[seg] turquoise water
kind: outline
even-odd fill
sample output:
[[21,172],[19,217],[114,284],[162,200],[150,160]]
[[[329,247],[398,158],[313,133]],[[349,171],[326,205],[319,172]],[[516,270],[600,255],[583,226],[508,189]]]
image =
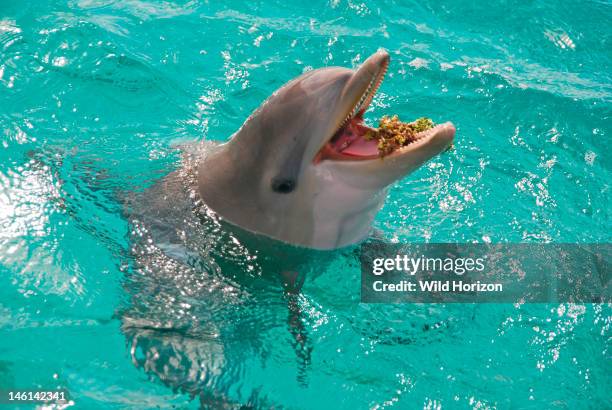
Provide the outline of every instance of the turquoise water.
[[[250,244],[237,249],[227,235],[193,219],[178,220],[186,232],[175,248],[162,244],[165,222],[141,220],[129,203],[143,203],[147,213],[147,189],[179,166],[177,145],[196,140],[225,140],[270,93],[307,69],[329,65],[356,66],[380,46],[391,52],[391,67],[367,117],[396,113],[408,118],[426,115],[438,121],[452,120],[457,127],[456,147],[394,186],[374,226],[391,242],[610,242],[610,155],[606,146],[612,133],[612,7],[606,2],[430,2],[354,1],[308,2],[303,5],[269,2],[28,1],[1,1],[0,11],[0,388],[66,388],[76,408],[191,408],[249,403],[257,407],[304,408],[609,408],[611,307],[598,305],[359,305],[359,268],[352,249],[321,255],[320,272],[307,278],[301,295],[283,296],[275,282],[251,275],[246,262]],[[281,258],[259,262],[257,269],[273,270]]]

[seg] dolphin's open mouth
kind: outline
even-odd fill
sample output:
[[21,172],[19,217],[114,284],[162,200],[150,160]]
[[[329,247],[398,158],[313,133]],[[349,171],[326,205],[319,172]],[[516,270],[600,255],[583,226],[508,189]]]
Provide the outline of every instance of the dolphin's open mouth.
[[336,131],[321,148],[313,160],[315,164],[325,160],[346,161],[358,161],[369,160],[406,153],[416,146],[425,144],[449,124],[440,124],[426,130],[414,133],[406,140],[404,144],[395,146],[391,149],[380,150],[379,138],[372,137],[378,134],[378,129],[368,126],[364,121],[364,114],[371,103],[383,80],[389,64],[388,58],[381,61],[364,92],[349,113],[340,123]]

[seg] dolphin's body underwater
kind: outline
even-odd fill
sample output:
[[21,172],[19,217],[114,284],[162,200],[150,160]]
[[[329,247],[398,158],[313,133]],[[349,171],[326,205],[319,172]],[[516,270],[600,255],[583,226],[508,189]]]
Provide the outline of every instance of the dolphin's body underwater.
[[375,142],[363,138],[368,128],[363,123],[363,116],[382,80],[389,63],[389,54],[382,50],[372,55],[356,70],[334,67],[310,71],[291,81],[272,94],[246,121],[228,142],[217,147],[200,161],[198,168],[198,188],[204,202],[225,220],[244,229],[296,245],[320,249],[333,249],[358,242],[369,233],[371,223],[386,198],[386,188],[395,181],[410,173],[451,144],[456,130],[451,123],[445,123],[418,134],[418,140],[398,149],[381,159]]
[[[301,295],[303,279],[324,273],[333,260],[341,260],[343,264],[357,262],[351,248],[330,253],[305,248],[331,249],[357,242],[368,234],[373,218],[385,199],[386,187],[446,148],[454,136],[454,127],[448,122],[422,134],[418,140],[380,159],[375,142],[365,140],[362,117],[384,75],[389,59],[387,52],[376,52],[357,70],[330,68],[312,71],[283,86],[255,111],[228,143],[214,146],[208,142],[185,146],[182,166],[143,191],[135,193],[125,205],[131,222],[131,247],[124,287],[129,298],[118,311],[133,363],[165,384],[199,398],[203,408],[276,407],[278,389],[267,381],[291,370],[297,370],[295,381],[283,380],[283,386],[307,397],[323,388],[328,379],[317,377],[309,381],[311,353],[322,339],[310,338],[321,318],[334,311],[329,331],[349,339],[376,338],[389,334],[386,321],[376,321],[370,308],[359,310],[358,317],[372,317],[362,326],[353,322],[355,297],[340,286],[325,290],[324,309],[318,297]],[[413,325],[392,334],[400,340],[426,340],[427,335],[410,333],[421,326]],[[332,375],[341,386],[354,384],[356,368],[349,376],[340,370]],[[318,351],[319,366],[337,353],[321,347]],[[288,355],[282,336],[288,330],[292,355]],[[245,229],[231,229],[223,220]],[[364,370],[362,380],[368,380],[368,371]],[[250,234],[249,230],[274,239]],[[298,246],[288,246],[275,240],[280,240]]]

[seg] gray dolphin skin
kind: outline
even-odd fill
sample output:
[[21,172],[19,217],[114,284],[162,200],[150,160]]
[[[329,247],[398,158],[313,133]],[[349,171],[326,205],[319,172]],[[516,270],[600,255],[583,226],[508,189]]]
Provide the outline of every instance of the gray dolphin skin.
[[[368,235],[373,219],[385,200],[388,186],[418,168],[451,145],[456,129],[449,121],[417,135],[417,139],[381,158],[374,145],[369,144],[364,137],[368,128],[363,122],[363,116],[382,81],[390,60],[389,54],[382,49],[370,56],[357,70],[333,67],[310,71],[291,81],[272,94],[245,122],[229,141],[214,148],[204,156],[198,165],[198,188],[204,202],[223,219],[244,229],[295,245],[319,249],[332,249],[356,243]],[[351,149],[337,148],[339,135],[353,144]]]

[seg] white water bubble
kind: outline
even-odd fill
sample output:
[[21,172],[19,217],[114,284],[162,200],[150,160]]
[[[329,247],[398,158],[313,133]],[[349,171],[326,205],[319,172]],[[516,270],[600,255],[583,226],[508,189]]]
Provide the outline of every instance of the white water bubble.
[[593,165],[595,160],[597,156],[597,154],[592,151],[587,151],[585,154],[584,158],[586,163],[589,165]]
[[52,61],[52,65],[58,67],[62,67],[66,65],[67,65],[68,61],[65,57],[61,56],[62,57],[55,57]]

